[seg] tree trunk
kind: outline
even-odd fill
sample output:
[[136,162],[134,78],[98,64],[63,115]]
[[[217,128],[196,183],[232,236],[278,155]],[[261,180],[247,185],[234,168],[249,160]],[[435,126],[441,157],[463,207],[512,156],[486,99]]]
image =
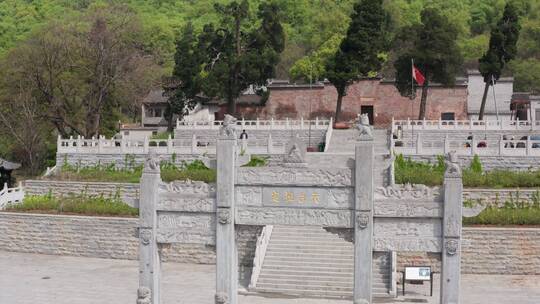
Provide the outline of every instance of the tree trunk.
[[228,96],[227,99],[227,109],[228,114],[232,115],[236,115],[236,105],[235,98],[232,96]]
[[341,109],[342,105],[343,93],[338,90],[338,96],[336,106],[336,108],[334,120],[335,123],[339,122],[339,119],[341,115]]
[[482,99],[478,120],[483,120],[484,116],[485,108],[489,86],[490,86],[489,82],[485,82],[485,86]]
[[418,119],[421,120],[425,119],[426,113],[427,103],[428,87],[428,83],[427,79],[424,83],[424,84],[422,87],[422,92],[420,106],[419,115]]

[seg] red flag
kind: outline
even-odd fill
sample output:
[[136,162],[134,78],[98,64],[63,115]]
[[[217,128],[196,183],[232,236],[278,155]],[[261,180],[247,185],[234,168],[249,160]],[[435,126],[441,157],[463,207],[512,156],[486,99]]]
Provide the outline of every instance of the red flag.
[[420,70],[413,65],[412,68],[412,76],[417,83],[421,86],[423,85],[425,81],[425,77],[420,71]]

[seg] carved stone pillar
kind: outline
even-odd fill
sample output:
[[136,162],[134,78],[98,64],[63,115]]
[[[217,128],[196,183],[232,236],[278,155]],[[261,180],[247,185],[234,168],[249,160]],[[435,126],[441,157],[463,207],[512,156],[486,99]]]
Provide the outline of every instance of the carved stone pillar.
[[441,281],[440,304],[456,304],[460,303],[460,276],[462,220],[462,173],[455,153],[448,153],[446,164],[447,168],[445,173],[444,186],[444,208],[443,231],[442,268],[441,275]]
[[161,181],[160,175],[159,160],[154,156],[149,156],[146,160],[140,184],[139,221],[139,281],[138,298],[148,301],[153,304],[160,304],[160,258],[156,239],[157,221],[156,205],[158,198],[159,185]]
[[372,258],[373,236],[373,157],[374,152],[373,141],[370,131],[369,134],[364,134],[355,149],[355,180],[354,235],[354,290],[353,299],[355,304],[372,304]]
[[[220,131],[220,136],[217,142],[217,194],[216,235],[216,287],[215,304],[237,304],[237,283],[238,279],[237,252],[237,248],[235,240],[235,205],[234,194],[236,146],[236,133],[234,129],[234,121],[225,124]],[[233,119],[230,115],[225,121]]]

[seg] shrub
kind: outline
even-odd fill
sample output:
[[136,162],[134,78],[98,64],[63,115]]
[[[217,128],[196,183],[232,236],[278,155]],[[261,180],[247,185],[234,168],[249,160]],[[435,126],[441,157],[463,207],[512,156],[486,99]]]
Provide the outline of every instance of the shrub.
[[[500,208],[495,206],[490,206],[485,209],[479,214],[477,216],[463,219],[463,225],[497,225],[501,226],[506,225],[540,225],[540,205],[537,199],[532,204],[519,200],[514,201],[510,200],[505,203],[504,207]],[[466,202],[464,205],[470,204]]]
[[472,161],[471,160],[470,169],[471,171],[477,174],[482,174],[483,171],[482,164],[481,164],[479,156],[476,154],[475,154]]
[[117,198],[106,198],[102,196],[88,196],[83,193],[79,195],[73,195],[62,197],[55,197],[51,195],[39,196],[27,196],[21,204],[11,205],[6,208],[7,211],[32,212],[56,213],[60,214],[65,213],[71,214],[90,215],[127,216],[138,216],[138,209],[129,206]]
[[252,155],[249,162],[242,167],[261,167],[266,166],[268,161],[268,157],[262,157],[254,155]]

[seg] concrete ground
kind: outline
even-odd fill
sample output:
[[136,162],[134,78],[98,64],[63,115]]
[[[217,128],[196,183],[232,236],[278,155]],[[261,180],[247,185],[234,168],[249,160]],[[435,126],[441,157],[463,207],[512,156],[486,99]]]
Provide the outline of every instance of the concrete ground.
[[[105,303],[124,304],[134,304],[136,300],[136,291],[138,283],[137,273],[138,261],[100,259],[17,253],[0,251],[0,304],[101,304]],[[540,276],[518,276],[462,275],[462,304],[505,304],[509,303],[532,304],[540,303]],[[213,304],[213,298],[215,282],[214,265],[202,265],[165,263],[163,269],[163,304]],[[350,303],[352,301],[313,299],[291,299],[271,298],[248,295],[240,295],[239,304],[286,304],[301,303],[305,304]],[[429,294],[429,285],[406,287],[407,295],[386,303],[437,303],[437,286],[433,297],[421,296]]]

